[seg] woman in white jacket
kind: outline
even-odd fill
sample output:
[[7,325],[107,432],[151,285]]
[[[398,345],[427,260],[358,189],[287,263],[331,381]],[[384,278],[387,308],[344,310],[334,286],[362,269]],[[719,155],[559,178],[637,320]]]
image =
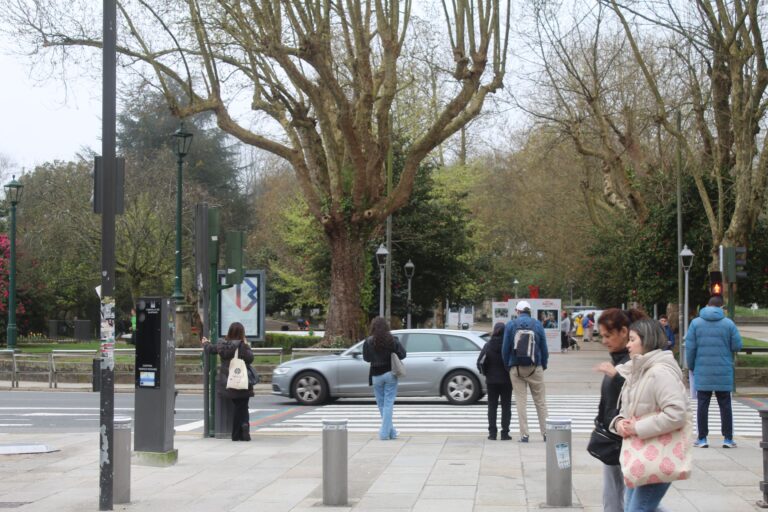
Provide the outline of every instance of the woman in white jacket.
[[[667,340],[663,330],[657,321],[648,318],[635,321],[630,327],[628,348],[631,360],[614,368],[608,363],[601,364],[599,370],[611,376],[617,372],[626,379],[621,394],[621,410],[608,427],[623,437],[637,436],[642,439],[652,438],[681,429],[690,421],[689,403],[682,379],[682,373],[671,351],[664,350]],[[651,512],[656,510],[671,483],[653,483],[625,489],[625,512]]]

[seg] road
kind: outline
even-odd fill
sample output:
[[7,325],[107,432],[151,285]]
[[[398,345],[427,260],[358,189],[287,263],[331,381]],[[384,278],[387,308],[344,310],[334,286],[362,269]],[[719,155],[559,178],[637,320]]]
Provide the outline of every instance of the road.
[[[3,392],[0,408],[0,433],[24,432],[29,433],[66,432],[70,433],[97,432],[99,424],[99,396],[95,393],[65,392]],[[379,424],[378,410],[373,400],[344,399],[319,407],[299,406],[291,399],[267,395],[258,395],[250,400],[250,417],[253,430],[265,433],[319,433],[322,429],[322,419],[349,419],[349,429],[353,432],[376,432]],[[487,405],[485,401],[469,406],[450,406],[445,399],[414,399],[397,400],[393,419],[399,430],[405,434],[424,433],[452,433],[465,434],[484,433],[487,429]],[[596,394],[552,394],[547,397],[549,416],[571,418],[574,433],[590,433],[600,397]],[[202,395],[181,395],[177,397],[175,424],[177,434],[202,435],[203,423]],[[761,435],[761,423],[756,409],[757,405],[746,399],[734,401],[733,409],[735,430],[738,436],[756,437]],[[120,393],[115,395],[115,415],[133,416],[133,393]],[[719,410],[714,399],[710,409],[710,427],[713,432],[720,432]],[[535,409],[530,399],[527,408],[532,432],[538,431]],[[517,414],[513,405],[511,432],[518,432]],[[692,401],[691,405],[695,415],[696,402]]]

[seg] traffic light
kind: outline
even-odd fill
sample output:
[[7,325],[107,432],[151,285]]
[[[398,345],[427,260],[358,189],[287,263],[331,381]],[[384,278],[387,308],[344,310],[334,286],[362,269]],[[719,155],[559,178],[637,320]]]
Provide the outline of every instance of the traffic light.
[[723,292],[723,284],[722,273],[718,271],[712,271],[709,273],[710,281],[710,296],[722,296]]
[[747,277],[746,264],[747,251],[746,247],[724,247],[724,266],[726,273],[726,277],[729,282],[735,283],[739,279],[743,279]]

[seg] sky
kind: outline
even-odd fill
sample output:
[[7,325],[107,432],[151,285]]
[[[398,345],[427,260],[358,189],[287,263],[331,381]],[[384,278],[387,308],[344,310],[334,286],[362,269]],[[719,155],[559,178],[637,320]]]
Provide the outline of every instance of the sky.
[[44,83],[38,83],[29,76],[29,64],[21,57],[0,54],[0,68],[3,80],[3,93],[0,97],[0,154],[12,161],[12,172],[19,172],[24,169],[31,170],[35,165],[54,160],[72,160],[83,147],[89,147],[100,152],[101,116],[101,84],[77,79],[65,89],[59,81],[52,79]]

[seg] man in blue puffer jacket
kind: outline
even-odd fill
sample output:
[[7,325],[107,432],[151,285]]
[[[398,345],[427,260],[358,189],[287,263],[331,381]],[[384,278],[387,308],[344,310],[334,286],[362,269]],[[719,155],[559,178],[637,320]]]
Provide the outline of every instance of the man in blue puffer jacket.
[[708,411],[712,393],[715,393],[720,410],[723,440],[723,448],[733,448],[737,446],[733,439],[733,425],[731,401],[731,393],[734,388],[734,362],[733,354],[742,349],[742,339],[734,322],[724,316],[722,296],[714,296],[709,299],[707,307],[701,309],[699,317],[691,322],[685,338],[686,344],[686,357],[689,368],[693,371],[698,403],[697,420],[698,438],[694,446],[702,448],[708,447]]
[[[512,384],[518,416],[521,436],[519,441],[525,443],[529,442],[529,434],[526,410],[527,396],[527,387],[531,388],[531,394],[536,408],[541,432],[546,442],[546,422],[547,415],[546,394],[543,373],[547,368],[548,362],[548,352],[546,336],[542,324],[537,320],[531,318],[531,307],[527,301],[520,300],[515,307],[518,314],[518,318],[507,323],[504,333],[502,348],[502,357],[505,366],[508,370]],[[516,354],[514,345],[515,335],[518,330],[534,332],[534,346],[533,361],[528,357],[520,357]]]

